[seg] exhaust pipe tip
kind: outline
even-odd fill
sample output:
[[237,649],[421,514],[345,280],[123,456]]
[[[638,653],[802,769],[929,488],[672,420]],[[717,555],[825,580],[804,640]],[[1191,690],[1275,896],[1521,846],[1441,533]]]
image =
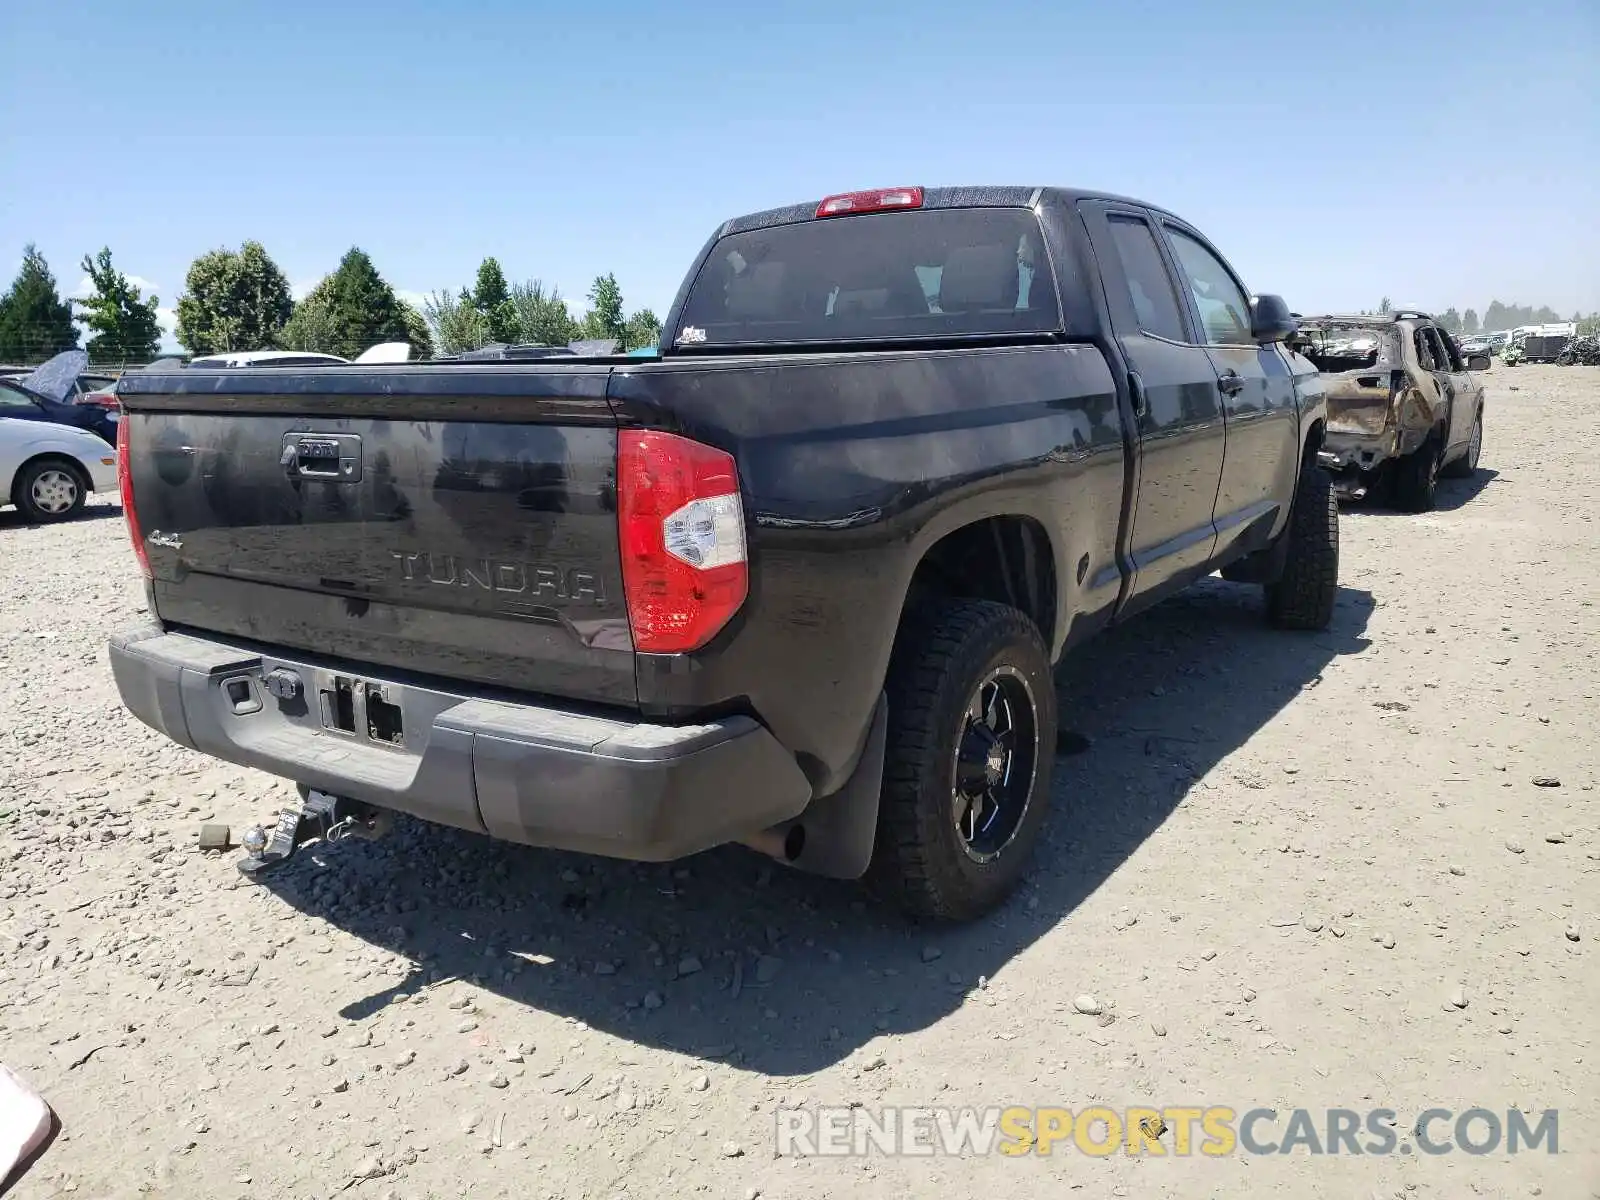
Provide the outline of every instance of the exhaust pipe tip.
[[741,841],[746,847],[791,866],[804,852],[806,838],[804,826],[796,821],[761,831]]

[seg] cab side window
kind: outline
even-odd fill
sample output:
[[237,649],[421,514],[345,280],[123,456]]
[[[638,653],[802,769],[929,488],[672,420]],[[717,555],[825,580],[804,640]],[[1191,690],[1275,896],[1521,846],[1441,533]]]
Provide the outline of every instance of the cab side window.
[[1226,267],[1201,243],[1179,230],[1168,227],[1166,232],[1179,265],[1192,294],[1207,345],[1253,345],[1247,297]]

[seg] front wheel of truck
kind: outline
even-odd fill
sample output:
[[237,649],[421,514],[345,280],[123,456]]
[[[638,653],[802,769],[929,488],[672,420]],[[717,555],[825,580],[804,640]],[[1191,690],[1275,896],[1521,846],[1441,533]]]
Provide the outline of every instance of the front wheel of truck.
[[1056,730],[1056,697],[1050,659],[1036,625],[1020,611],[1000,603],[966,599],[937,601],[906,621],[897,639],[888,677],[889,716],[882,796],[868,887],[912,915],[951,920],[975,919],[1003,901],[1025,873],[1048,809]]
[[1308,463],[1302,469],[1285,537],[1287,541],[1282,576],[1266,587],[1267,615],[1272,624],[1280,628],[1319,631],[1330,626],[1337,596],[1339,547],[1337,499],[1330,474],[1318,464]]

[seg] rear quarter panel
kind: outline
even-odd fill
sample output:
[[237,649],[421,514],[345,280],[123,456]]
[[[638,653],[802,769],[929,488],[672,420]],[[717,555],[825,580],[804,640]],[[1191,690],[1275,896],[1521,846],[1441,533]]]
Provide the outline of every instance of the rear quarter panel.
[[690,657],[638,656],[640,705],[661,717],[732,703],[757,713],[800,761],[820,794],[839,786],[853,762],[884,680],[908,585],[921,557],[946,533],[989,515],[1017,515],[1035,520],[1050,536],[1059,600],[1054,641],[1059,648],[1071,623],[1105,619],[1117,597],[1116,543],[1124,485],[1123,438],[1112,375],[1100,351],[1088,345],[687,359],[618,369],[609,393],[622,421],[670,429],[733,452],[741,478],[751,562],[751,595],[737,617],[707,650]]

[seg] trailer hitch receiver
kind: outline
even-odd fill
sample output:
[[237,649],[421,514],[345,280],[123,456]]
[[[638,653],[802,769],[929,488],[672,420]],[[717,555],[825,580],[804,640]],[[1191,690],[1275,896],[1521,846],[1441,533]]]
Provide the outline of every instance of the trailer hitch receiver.
[[386,810],[301,786],[301,805],[282,810],[275,826],[269,830],[259,825],[248,828],[241,837],[241,845],[247,853],[237,862],[238,870],[249,878],[257,877],[282,865],[306,842],[319,839],[331,844],[349,837],[376,838],[388,832],[392,817]]

